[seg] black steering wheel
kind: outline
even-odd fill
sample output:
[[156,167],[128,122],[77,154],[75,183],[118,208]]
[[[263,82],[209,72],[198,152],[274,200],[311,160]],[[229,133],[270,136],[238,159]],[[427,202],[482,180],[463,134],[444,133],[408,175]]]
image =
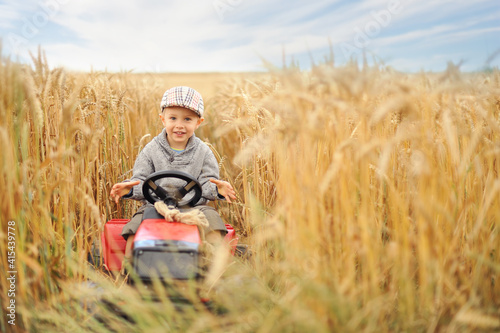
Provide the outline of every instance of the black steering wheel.
[[[200,200],[202,193],[202,188],[199,182],[192,176],[186,173],[178,171],[159,171],[150,175],[144,180],[142,189],[145,199],[152,204],[155,204],[159,200],[151,195],[151,191],[161,200],[167,204],[167,206],[173,206],[175,207],[187,205],[193,206]],[[177,188],[173,191],[168,191],[156,184],[156,181],[165,178],[174,178],[182,180],[186,182],[186,185]],[[195,195],[184,202],[180,202],[183,197],[192,191],[195,191]]]

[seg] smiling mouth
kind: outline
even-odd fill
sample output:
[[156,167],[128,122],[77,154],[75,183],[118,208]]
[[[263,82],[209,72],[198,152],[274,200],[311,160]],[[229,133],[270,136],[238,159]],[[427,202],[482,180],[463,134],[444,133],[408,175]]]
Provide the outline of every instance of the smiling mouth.
[[186,133],[182,132],[173,132],[174,134],[179,135],[183,135]]

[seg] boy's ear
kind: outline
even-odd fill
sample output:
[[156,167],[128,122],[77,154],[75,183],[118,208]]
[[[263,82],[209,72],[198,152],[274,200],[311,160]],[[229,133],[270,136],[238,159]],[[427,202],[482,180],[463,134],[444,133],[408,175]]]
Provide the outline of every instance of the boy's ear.
[[197,122],[197,127],[195,128],[198,128],[205,119],[202,117],[200,117]]
[[160,118],[163,125],[165,126],[165,120],[163,112],[162,111],[159,115]]

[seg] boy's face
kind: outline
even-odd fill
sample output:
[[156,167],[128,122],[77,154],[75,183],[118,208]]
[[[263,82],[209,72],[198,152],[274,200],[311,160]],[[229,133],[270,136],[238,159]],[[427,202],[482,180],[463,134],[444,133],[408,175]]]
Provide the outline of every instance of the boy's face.
[[186,146],[189,139],[204,120],[204,118],[200,118],[196,113],[191,110],[181,107],[169,107],[164,109],[160,116],[162,122],[166,130],[167,135],[167,139],[171,147],[175,149],[185,149]]

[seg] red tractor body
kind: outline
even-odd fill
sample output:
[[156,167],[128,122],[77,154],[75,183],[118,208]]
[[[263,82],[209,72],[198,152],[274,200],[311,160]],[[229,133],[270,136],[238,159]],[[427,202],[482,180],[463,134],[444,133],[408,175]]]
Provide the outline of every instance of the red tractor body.
[[[189,272],[193,273],[193,259],[198,259],[197,253],[201,242],[200,234],[197,226],[184,224],[177,222],[168,222],[162,218],[152,218],[143,220],[136,234],[134,244],[134,258],[138,260],[144,258],[146,254],[156,258],[164,256],[160,253],[169,253],[169,256],[178,251],[179,255],[189,268]],[[101,235],[101,250],[103,263],[106,269],[112,272],[117,272],[121,270],[125,249],[126,243],[125,239],[121,236],[122,228],[130,220],[124,219],[113,219],[108,221],[105,225]],[[229,245],[230,250],[233,256],[238,242],[238,238],[233,227],[229,224],[225,224],[228,231],[224,239]],[[142,263],[138,274],[143,278],[152,278],[146,269]],[[158,266],[162,266],[161,261],[153,260],[150,264],[151,267]],[[158,268],[156,273],[164,274]]]
[[[156,278],[161,279],[190,279],[200,277],[201,272],[199,259],[202,242],[198,226],[175,222],[168,222],[158,213],[153,206],[144,211],[141,223],[134,237],[132,268],[135,274],[143,281],[149,281]],[[198,181],[190,175],[177,171],[160,171],[152,174],[144,180],[142,189],[145,199],[154,205],[157,201],[163,201],[169,209],[175,209],[189,205],[194,206],[202,196],[202,188]],[[121,235],[123,227],[129,220],[121,219],[112,219],[105,224],[101,239],[101,250],[103,263],[108,271],[120,271],[125,251],[126,241]],[[186,184],[178,188],[172,193],[158,185],[154,181],[172,178],[183,180]],[[228,232],[225,238],[233,255],[237,246],[238,239],[232,226],[225,224]],[[181,204],[180,200],[190,192],[194,192],[194,196]]]

